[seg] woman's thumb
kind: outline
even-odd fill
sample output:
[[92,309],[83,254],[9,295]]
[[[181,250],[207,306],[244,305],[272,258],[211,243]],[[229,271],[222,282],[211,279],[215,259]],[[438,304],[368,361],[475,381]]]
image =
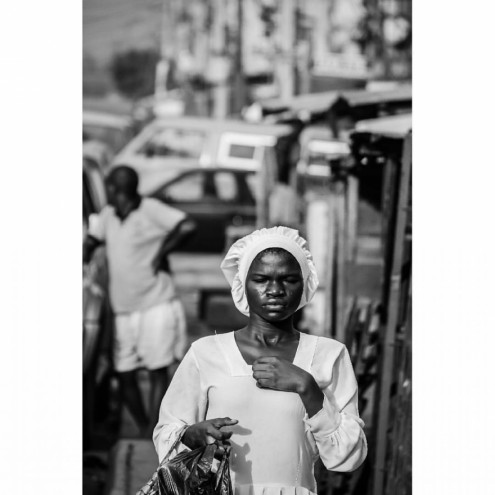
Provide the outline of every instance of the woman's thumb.
[[220,418],[219,422],[222,423],[221,426],[233,425],[238,423],[238,420],[229,418],[230,417]]

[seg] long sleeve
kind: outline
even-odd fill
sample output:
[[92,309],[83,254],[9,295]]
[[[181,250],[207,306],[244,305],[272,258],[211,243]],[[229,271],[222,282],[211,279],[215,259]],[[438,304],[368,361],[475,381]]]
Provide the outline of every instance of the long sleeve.
[[[207,402],[206,395],[201,386],[201,380],[198,363],[194,353],[193,347],[191,347],[180,364],[161,403],[158,422],[153,433],[153,440],[160,462],[169,451],[178,437],[184,432],[184,427],[203,420],[205,415]],[[187,448],[180,443],[174,450],[173,455]]]
[[364,422],[360,419],[357,405],[358,401],[358,394],[357,383],[347,349],[343,347],[333,366],[330,382],[323,388],[324,400],[322,409],[312,417],[304,420],[316,444],[317,449],[323,463],[328,470],[345,472],[357,469],[367,456],[367,443],[363,430]]

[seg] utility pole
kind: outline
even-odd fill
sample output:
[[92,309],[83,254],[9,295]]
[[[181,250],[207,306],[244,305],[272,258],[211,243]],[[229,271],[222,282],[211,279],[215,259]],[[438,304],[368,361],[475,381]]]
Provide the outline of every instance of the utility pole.
[[295,93],[295,82],[294,71],[295,52],[294,48],[295,32],[295,0],[284,0],[281,4],[280,20],[279,27],[279,53],[275,55],[275,64],[278,84],[280,92],[280,99],[285,100],[290,99]]
[[245,104],[246,96],[243,68],[243,9],[242,0],[237,0],[237,34],[235,54],[233,70],[233,113],[240,113],[240,112]]
[[214,12],[213,18],[212,39],[211,50],[208,67],[208,79],[214,84],[213,93],[213,116],[216,118],[225,118],[229,112],[229,93],[228,82],[230,70],[230,61],[227,56],[226,44],[227,42],[225,35],[226,31],[226,0],[213,0]]
[[310,93],[311,87],[311,71],[312,43],[310,34],[311,28],[308,22],[306,14],[306,1],[297,0],[295,25],[296,24],[295,46],[296,68],[296,94],[305,94]]
[[160,100],[166,97],[167,93],[167,81],[170,68],[170,61],[176,58],[176,48],[175,25],[176,16],[175,5],[175,0],[162,0],[161,42],[160,51],[160,60],[157,64],[155,82],[155,99]]

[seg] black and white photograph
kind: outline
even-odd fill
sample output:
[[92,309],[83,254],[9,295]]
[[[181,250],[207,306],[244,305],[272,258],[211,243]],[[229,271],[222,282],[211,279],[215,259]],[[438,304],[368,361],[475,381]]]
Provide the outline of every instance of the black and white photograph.
[[412,493],[412,426],[411,299],[412,29],[411,0],[368,1],[364,0],[221,0],[180,2],[173,0],[83,0],[83,230],[84,235],[83,382],[83,495],[215,493],[226,495],[407,495]]
[[[2,322],[5,338],[0,385],[2,392],[0,487],[2,493],[78,493],[84,495],[407,495],[495,493],[490,451],[495,435],[491,427],[495,264],[491,218],[493,193],[490,52],[491,17],[476,5],[448,7],[408,0],[84,0],[73,2],[10,4],[4,9],[2,95],[6,176],[1,200]],[[467,29],[468,12],[476,12],[476,26]]]

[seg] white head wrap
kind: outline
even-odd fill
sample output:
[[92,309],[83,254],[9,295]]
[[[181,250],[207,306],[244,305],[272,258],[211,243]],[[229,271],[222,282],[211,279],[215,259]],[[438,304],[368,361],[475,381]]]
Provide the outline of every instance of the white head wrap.
[[230,286],[234,302],[238,310],[249,317],[249,308],[245,292],[245,282],[249,268],[254,259],[259,253],[268,248],[281,248],[293,255],[300,265],[304,283],[302,296],[298,309],[306,305],[312,298],[318,286],[318,280],[312,256],[306,247],[307,243],[299,234],[297,230],[282,226],[257,230],[235,242],[230,248],[220,266]]

